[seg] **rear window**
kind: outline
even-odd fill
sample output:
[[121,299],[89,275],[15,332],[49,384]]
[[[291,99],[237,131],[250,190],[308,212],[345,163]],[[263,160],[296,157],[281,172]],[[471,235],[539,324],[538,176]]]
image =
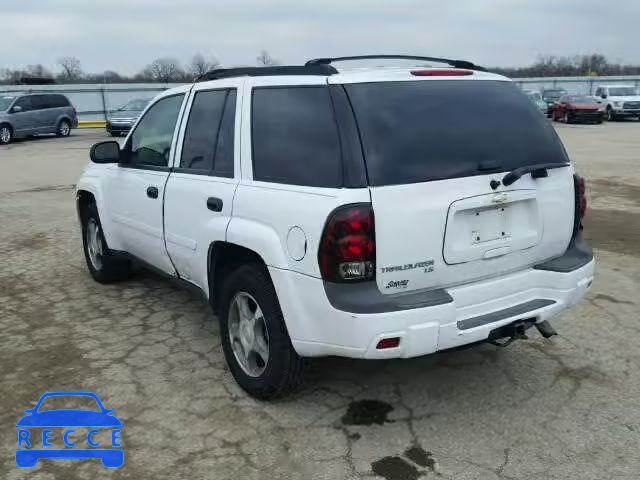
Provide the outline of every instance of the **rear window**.
[[302,87],[254,88],[252,106],[253,178],[260,181],[319,187],[342,187],[342,163],[339,137],[328,87],[324,86]]
[[345,85],[353,106],[360,131],[370,184],[375,186],[422,182],[486,174],[488,165],[494,171],[509,171],[522,166],[544,163],[564,164],[568,162],[565,152],[553,128],[530,100],[513,83],[498,81],[439,81],[389,82]]

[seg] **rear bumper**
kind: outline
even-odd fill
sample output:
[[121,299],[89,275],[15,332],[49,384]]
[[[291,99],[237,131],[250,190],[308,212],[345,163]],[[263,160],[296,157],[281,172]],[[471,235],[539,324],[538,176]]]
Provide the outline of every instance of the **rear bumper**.
[[[535,319],[536,323],[548,320],[583,298],[591,285],[594,273],[594,260],[583,258],[570,271],[554,268],[558,264],[568,266],[560,262],[547,262],[545,269],[533,268],[507,275],[443,290],[448,299],[440,293],[427,306],[416,308],[402,300],[408,295],[393,295],[403,306],[396,311],[386,307],[370,309],[380,311],[371,313],[348,311],[357,309],[342,305],[337,308],[327,296],[322,280],[286,270],[269,268],[294,347],[301,356],[324,356],[331,355],[370,359],[414,357],[485,340],[492,330],[520,319]],[[401,339],[398,347],[381,350],[376,349],[379,340],[395,336]]]

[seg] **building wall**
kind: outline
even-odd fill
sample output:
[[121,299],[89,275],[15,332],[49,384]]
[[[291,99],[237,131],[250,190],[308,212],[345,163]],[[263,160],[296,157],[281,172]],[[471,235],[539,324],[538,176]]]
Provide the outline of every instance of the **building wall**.
[[[0,85],[0,95],[4,93],[29,92],[53,92],[65,94],[77,109],[80,121],[89,122],[104,121],[107,113],[122,106],[130,100],[140,98],[154,98],[158,93],[180,84],[151,84],[88,84],[66,85],[18,85],[12,86]],[[619,84],[636,86],[640,93],[640,76],[622,76],[618,77],[575,77],[521,78],[513,80],[524,89],[528,89],[540,91],[545,88],[563,88],[572,94],[593,94],[599,84]]]

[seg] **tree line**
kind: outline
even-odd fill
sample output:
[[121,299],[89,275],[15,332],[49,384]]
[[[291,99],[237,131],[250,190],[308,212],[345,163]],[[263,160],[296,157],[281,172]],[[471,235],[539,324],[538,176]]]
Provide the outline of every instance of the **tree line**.
[[[69,56],[58,59],[56,71],[52,72],[42,65],[30,65],[20,70],[0,69],[0,84],[16,84],[27,78],[46,78],[53,79],[58,83],[173,83],[190,82],[209,71],[221,65],[215,57],[196,54],[184,66],[177,58],[165,57],[156,59],[132,76],[126,76],[112,70],[107,70],[101,73],[88,73],[83,70],[80,60]],[[598,54],[569,56],[542,56],[530,66],[511,68],[489,68],[489,70],[513,78],[544,77],[631,75],[640,75],[640,65],[621,64],[609,61],[604,55]],[[268,66],[280,64],[264,49],[256,58],[256,64],[260,66]]]
[[[89,73],[84,71],[79,58],[68,56],[59,58],[56,63],[57,69],[53,72],[41,64],[29,65],[22,69],[14,69],[0,68],[0,84],[18,84],[28,79],[52,79],[61,84],[88,83],[174,83],[191,82],[211,70],[220,67],[219,61],[213,56],[206,56],[197,53],[186,64],[182,64],[177,58],[169,57],[158,58],[147,65],[137,74],[130,76],[123,75],[110,69],[100,73]],[[272,66],[280,63],[264,49],[256,58],[256,64],[260,66]]]
[[548,77],[587,76],[606,76],[629,75],[640,75],[640,65],[633,65],[610,62],[603,54],[588,54],[586,55],[562,56],[555,56],[551,55],[539,57],[538,60],[531,65],[526,67],[508,68],[492,68],[491,71],[513,78]]

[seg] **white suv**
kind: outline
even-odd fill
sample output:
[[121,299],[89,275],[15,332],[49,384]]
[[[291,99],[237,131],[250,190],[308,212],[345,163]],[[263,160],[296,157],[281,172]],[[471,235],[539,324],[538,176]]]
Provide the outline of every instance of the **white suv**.
[[91,162],[77,184],[77,202],[88,269],[99,283],[127,278],[133,260],[201,290],[218,315],[224,353],[234,378],[251,395],[264,399],[280,395],[298,383],[305,357],[334,355],[370,359],[413,357],[480,341],[522,338],[525,330],[535,324],[545,337],[555,333],[547,320],[580,300],[592,283],[595,268],[592,253],[582,240],[580,219],[586,207],[583,181],[577,176],[554,129],[515,84],[468,62],[420,57],[418,61],[443,61],[448,67],[383,68],[337,71],[331,63],[345,58],[312,60],[304,66],[214,70],[197,83],[165,91],[148,106],[121,147],[112,141],[95,144],[91,151]]
[[614,121],[621,118],[638,117],[640,120],[640,96],[633,86],[619,85],[603,85],[596,88],[595,96],[598,101],[606,110],[607,120]]

